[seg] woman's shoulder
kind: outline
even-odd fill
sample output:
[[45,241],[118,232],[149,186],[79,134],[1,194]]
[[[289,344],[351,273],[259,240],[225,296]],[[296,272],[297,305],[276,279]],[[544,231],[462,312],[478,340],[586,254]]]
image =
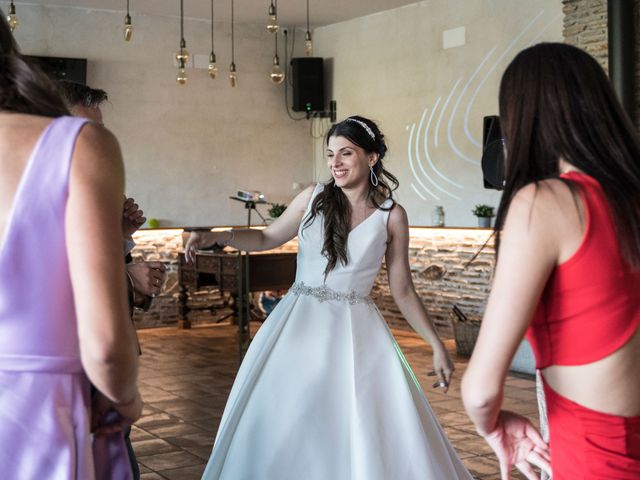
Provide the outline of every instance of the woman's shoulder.
[[389,210],[388,225],[390,229],[401,228],[408,228],[408,216],[406,211],[404,207],[398,203],[392,200],[389,206]]

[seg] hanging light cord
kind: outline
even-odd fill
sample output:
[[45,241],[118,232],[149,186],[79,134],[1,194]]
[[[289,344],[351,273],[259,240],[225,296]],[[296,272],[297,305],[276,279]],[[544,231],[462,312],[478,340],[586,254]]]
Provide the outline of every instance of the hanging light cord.
[[214,51],[214,0],[211,0],[211,36],[212,54]]
[[234,58],[235,58],[234,53],[234,0],[231,0],[231,37],[232,57],[232,63],[235,63]]
[[[284,94],[285,104],[285,109],[289,118],[295,121],[301,121],[306,119],[306,116],[296,117],[292,115],[289,108],[288,95],[288,90],[287,86],[288,84],[287,77],[291,78],[288,73],[285,77],[285,90]],[[284,61],[285,69],[288,69],[288,35],[285,35],[285,49],[284,47],[285,55]],[[294,31],[294,42],[295,40],[295,29]]]
[[[127,16],[129,16],[130,15],[129,0],[127,0]],[[12,0],[12,4],[13,2],[13,0]]]
[[183,0],[181,0],[180,3],[180,21],[181,19],[180,27],[181,45],[181,49],[183,48],[182,45],[184,40],[183,27],[184,16],[183,9]]
[[275,57],[278,58],[278,35],[276,32],[275,37]]
[[307,18],[307,33],[309,33],[309,0],[307,0],[307,10],[306,14]]

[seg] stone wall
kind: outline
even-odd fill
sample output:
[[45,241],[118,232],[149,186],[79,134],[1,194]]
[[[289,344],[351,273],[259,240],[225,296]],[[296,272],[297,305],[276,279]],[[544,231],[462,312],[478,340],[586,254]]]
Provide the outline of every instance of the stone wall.
[[[489,242],[477,257],[469,264],[473,257],[483,246],[492,232],[482,229],[456,229],[412,228],[410,242],[410,266],[415,287],[430,317],[435,323],[440,331],[449,332],[453,304],[457,305],[469,318],[479,320],[482,316],[489,292],[493,265],[493,240]],[[390,326],[398,328],[410,328],[399,311],[390,293],[385,265],[384,265],[375,283],[372,296]]]
[[562,0],[564,17],[563,35],[566,43],[582,48],[595,57],[608,73],[607,4],[607,0]]
[[[410,242],[410,265],[416,289],[429,314],[441,331],[448,332],[450,323],[452,306],[456,304],[471,318],[480,319],[489,291],[493,257],[493,247],[491,241],[470,265],[466,265],[489,237],[491,231],[482,229],[412,228]],[[167,267],[167,277],[162,293],[155,298],[148,312],[136,312],[134,319],[138,328],[176,326],[179,314],[178,289],[178,254],[183,244],[183,231],[179,229],[167,230],[142,230],[135,235],[136,246],[133,251],[134,261],[163,261]],[[213,289],[200,291],[188,298],[187,306],[200,309],[188,313],[193,324],[217,321],[230,313],[228,296]],[[410,328],[397,308],[389,291],[386,268],[384,264],[372,290],[372,296],[390,326],[400,328]],[[281,248],[290,251],[298,248],[295,239]]]
[[[607,0],[562,0],[564,16],[564,24],[563,33],[565,42],[582,48],[594,56],[608,73],[608,57]],[[635,45],[635,112],[632,116],[636,126],[640,128],[640,0],[628,0],[634,3]]]

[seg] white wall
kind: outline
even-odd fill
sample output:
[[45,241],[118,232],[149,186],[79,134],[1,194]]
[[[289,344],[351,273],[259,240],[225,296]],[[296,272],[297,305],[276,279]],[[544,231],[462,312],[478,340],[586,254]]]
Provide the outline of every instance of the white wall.
[[[293,122],[287,116],[284,107],[283,85],[273,85],[268,79],[273,57],[273,36],[261,25],[236,25],[236,61],[240,85],[235,89],[230,88],[227,76],[230,59],[230,29],[227,21],[216,23],[216,51],[220,77],[211,81],[204,70],[189,70],[189,83],[185,88],[177,85],[173,56],[179,44],[179,18],[132,15],[135,31],[133,41],[127,44],[122,37],[124,13],[73,8],[19,6],[20,27],[14,33],[24,53],[36,55],[88,58],[88,85],[105,89],[109,95],[111,104],[103,108],[106,125],[115,132],[123,148],[127,173],[127,193],[136,197],[149,217],[158,218],[163,226],[206,225],[242,225],[246,220],[246,212],[242,204],[227,199],[237,188],[263,190],[270,201],[288,202],[294,194],[293,184],[312,181],[312,146],[307,122]],[[185,35],[189,52],[208,55],[210,51],[210,23],[186,18]]]
[[[324,57],[340,119],[353,114],[360,114],[378,121],[388,140],[390,149],[386,167],[400,179],[399,200],[407,208],[411,225],[431,225],[431,212],[435,205],[444,205],[447,226],[475,226],[476,220],[469,211],[478,202],[497,206],[499,193],[483,189],[480,167],[483,116],[498,114],[497,95],[500,77],[508,63],[519,50],[538,41],[562,41],[562,3],[558,0],[429,0],[378,14],[316,29],[314,33],[315,53]],[[443,31],[464,27],[466,44],[453,48],[443,49]],[[315,141],[316,168],[319,178],[328,178],[320,141]]]

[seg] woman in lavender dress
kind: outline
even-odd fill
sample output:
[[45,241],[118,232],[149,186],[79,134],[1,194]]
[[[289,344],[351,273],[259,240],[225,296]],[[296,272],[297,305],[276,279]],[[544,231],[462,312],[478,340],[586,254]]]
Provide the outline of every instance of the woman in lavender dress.
[[[0,469],[2,478],[15,480],[48,479],[63,480],[105,478],[129,479],[131,474],[120,430],[125,417],[131,421],[140,416],[141,400],[136,386],[137,358],[135,335],[128,318],[120,237],[123,188],[123,167],[117,140],[101,126],[67,116],[66,108],[44,75],[28,64],[19,52],[2,12],[0,16]],[[103,393],[92,425],[89,380]],[[119,420],[107,425],[100,420],[120,414]],[[93,452],[97,448],[106,458],[96,458]],[[98,436],[92,439],[91,426]]]

